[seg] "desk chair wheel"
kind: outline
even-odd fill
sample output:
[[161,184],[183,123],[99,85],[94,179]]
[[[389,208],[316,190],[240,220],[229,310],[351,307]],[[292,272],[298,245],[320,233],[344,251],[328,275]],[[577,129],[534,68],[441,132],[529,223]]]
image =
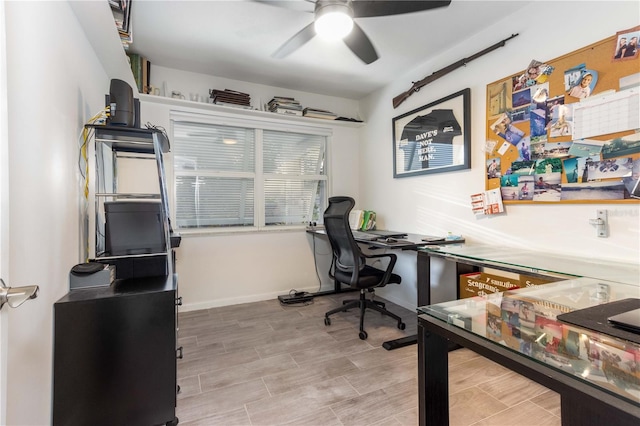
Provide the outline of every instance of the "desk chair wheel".
[[405,330],[406,326],[406,324],[400,321],[397,326],[399,330]]
[[325,326],[329,326],[331,325],[331,321],[329,317],[325,317],[324,321],[325,325]]
[[366,340],[368,336],[367,332],[363,330],[359,332],[359,338],[362,340]]

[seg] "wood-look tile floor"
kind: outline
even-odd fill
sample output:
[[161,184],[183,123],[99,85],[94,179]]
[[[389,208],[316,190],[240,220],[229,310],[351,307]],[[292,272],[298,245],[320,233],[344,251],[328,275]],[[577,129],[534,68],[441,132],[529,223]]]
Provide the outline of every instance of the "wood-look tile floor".
[[[184,359],[178,361],[178,383],[182,389],[178,396],[177,413],[181,425],[417,425],[417,349],[415,345],[387,352],[381,345],[385,341],[416,333],[417,315],[388,301],[387,307],[402,317],[407,326],[402,332],[394,320],[369,310],[365,318],[365,328],[369,336],[365,342],[358,338],[358,310],[334,314],[331,326],[324,326],[324,313],[341,304],[342,299],[357,297],[357,292],[344,295],[317,297],[311,305],[282,306],[275,300],[229,306],[179,314],[179,343],[183,348]],[[460,349],[449,354],[450,422],[451,426],[560,425],[560,400],[557,394],[513,372],[466,349]]]

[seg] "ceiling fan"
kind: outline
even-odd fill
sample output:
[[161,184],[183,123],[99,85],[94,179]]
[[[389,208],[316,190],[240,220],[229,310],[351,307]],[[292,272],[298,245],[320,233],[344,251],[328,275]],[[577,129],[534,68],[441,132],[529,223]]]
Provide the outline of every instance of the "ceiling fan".
[[276,58],[284,58],[305,44],[317,34],[328,31],[327,37],[342,39],[349,49],[365,63],[370,64],[378,59],[378,55],[371,41],[354,19],[385,16],[416,12],[448,6],[452,0],[408,0],[313,0],[295,1],[253,0],[263,3],[309,13],[314,13],[314,21],[305,27],[289,39],[271,55]]

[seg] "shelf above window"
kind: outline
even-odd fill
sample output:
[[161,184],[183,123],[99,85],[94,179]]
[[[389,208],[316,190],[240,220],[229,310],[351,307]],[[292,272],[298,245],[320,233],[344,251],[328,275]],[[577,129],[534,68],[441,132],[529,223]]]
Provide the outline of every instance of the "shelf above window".
[[355,128],[361,127],[366,123],[362,122],[356,122],[337,120],[328,120],[280,114],[252,109],[237,108],[217,105],[206,103],[160,96],[140,94],[139,98],[141,102],[149,102],[185,108],[192,108],[208,112],[230,113],[254,118],[274,120],[283,120],[291,122],[303,123],[319,125],[321,123],[330,126],[339,126]]

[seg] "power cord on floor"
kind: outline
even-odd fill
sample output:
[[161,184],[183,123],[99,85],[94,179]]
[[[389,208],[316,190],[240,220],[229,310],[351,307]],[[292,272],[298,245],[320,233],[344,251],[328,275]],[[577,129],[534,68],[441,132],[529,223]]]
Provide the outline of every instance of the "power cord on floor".
[[288,294],[288,296],[278,296],[281,306],[287,307],[298,306],[306,306],[310,305],[314,303],[313,295],[311,293],[304,291],[298,291],[295,289],[291,289]]

